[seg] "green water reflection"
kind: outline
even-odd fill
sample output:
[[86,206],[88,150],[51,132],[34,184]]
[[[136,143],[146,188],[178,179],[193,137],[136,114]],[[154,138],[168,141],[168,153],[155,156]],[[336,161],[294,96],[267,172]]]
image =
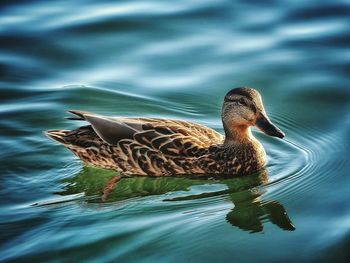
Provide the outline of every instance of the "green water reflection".
[[258,186],[268,183],[268,171],[264,170],[251,176],[217,180],[195,179],[172,177],[137,177],[123,178],[117,183],[115,188],[108,196],[105,201],[102,197],[103,190],[108,184],[117,174],[116,172],[107,170],[90,167],[84,167],[83,170],[73,177],[65,179],[61,182],[65,184],[63,191],[56,193],[62,195],[74,195],[84,192],[87,202],[114,202],[139,197],[161,195],[172,192],[185,191],[189,192],[192,186],[210,184],[218,184],[226,186],[227,189],[218,191],[184,195],[176,197],[164,199],[163,202],[177,202],[207,198],[218,196],[226,195],[235,207],[226,215],[226,219],[231,225],[252,233],[263,231],[263,223],[269,221],[284,230],[294,231],[295,228],[286,211],[283,205],[277,201],[273,200],[263,200],[261,197],[262,193]]

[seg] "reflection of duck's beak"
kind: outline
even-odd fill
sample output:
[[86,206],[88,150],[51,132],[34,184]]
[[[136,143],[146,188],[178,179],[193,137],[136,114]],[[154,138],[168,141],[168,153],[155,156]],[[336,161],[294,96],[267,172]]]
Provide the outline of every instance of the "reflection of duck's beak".
[[255,126],[257,127],[266,134],[270,136],[278,137],[279,138],[283,138],[285,135],[279,128],[272,123],[268,117],[265,112],[259,112],[258,116],[256,120]]

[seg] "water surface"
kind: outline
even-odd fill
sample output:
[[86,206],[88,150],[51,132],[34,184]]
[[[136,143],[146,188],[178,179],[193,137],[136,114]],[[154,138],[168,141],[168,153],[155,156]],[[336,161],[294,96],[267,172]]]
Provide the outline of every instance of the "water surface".
[[[33,262],[74,261],[101,262],[232,262],[347,262],[350,243],[349,155],[350,94],[349,90],[350,42],[349,3],[344,1],[253,1],[12,1],[2,5],[0,24],[0,163],[2,170],[0,181],[0,261]],[[70,152],[42,135],[43,130],[59,128],[75,128],[78,124],[65,119],[67,109],[79,109],[108,115],[127,116],[145,116],[182,119],[201,123],[222,132],[220,113],[222,98],[233,86],[253,86],[261,92],[270,117],[287,135],[283,141],[254,131],[267,150],[269,162],[266,170],[248,177],[222,180],[204,180],[184,178],[124,178],[105,202],[101,202],[101,188],[116,173],[84,166]]]

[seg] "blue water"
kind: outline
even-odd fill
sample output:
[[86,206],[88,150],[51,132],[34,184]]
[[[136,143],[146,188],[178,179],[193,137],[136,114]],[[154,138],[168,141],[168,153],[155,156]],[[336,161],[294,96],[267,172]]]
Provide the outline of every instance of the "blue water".
[[[327,262],[348,262],[350,242],[349,170],[350,112],[349,70],[350,66],[350,3],[345,1],[203,1],[9,1],[1,4],[0,17],[0,261],[19,262]],[[284,140],[268,137],[255,130],[256,135],[266,148],[269,161],[266,171],[248,177],[223,180],[199,180],[184,178],[124,178],[105,202],[101,202],[101,189],[115,172],[86,167],[72,154],[43,135],[44,130],[60,128],[68,129],[76,127],[76,123],[64,119],[67,109],[79,109],[108,115],[127,116],[145,116],[182,119],[200,123],[222,132],[220,113],[223,95],[235,86],[250,86],[260,90],[270,118],[287,134]]]

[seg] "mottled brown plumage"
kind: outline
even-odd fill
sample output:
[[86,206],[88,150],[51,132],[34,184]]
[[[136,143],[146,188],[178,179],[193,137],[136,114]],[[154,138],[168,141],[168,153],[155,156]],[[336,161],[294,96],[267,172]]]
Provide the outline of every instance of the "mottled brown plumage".
[[262,168],[265,164],[265,152],[263,147],[251,133],[250,126],[255,125],[269,135],[283,138],[283,133],[269,121],[262,104],[261,97],[256,90],[249,88],[237,88],[230,91],[225,97],[222,113],[222,117],[225,133],[225,137],[212,129],[201,125],[185,121],[150,118],[121,118],[107,117],[81,111],[68,111],[76,116],[68,119],[87,121],[91,124],[71,131],[67,130],[52,130],[47,132],[48,136],[63,144],[87,164],[104,168],[116,170],[125,175],[158,176],[169,176],[194,174],[221,175],[243,175],[252,173]]

